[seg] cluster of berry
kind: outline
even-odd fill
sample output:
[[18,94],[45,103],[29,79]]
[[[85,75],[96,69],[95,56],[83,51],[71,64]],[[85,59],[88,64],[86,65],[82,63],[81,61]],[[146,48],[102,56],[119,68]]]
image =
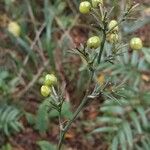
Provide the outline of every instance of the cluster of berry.
[[41,87],[41,92],[42,96],[47,97],[51,95],[52,90],[51,90],[53,86],[55,86],[57,83],[57,79],[55,75],[51,74],[48,74],[45,76],[44,83]]
[[[119,29],[118,22],[116,20],[111,20],[108,24],[107,26],[107,30],[110,31],[108,35],[107,36],[107,41],[112,44],[114,44],[118,42],[119,41],[119,37],[118,33]],[[80,3],[79,8],[80,13],[85,14],[89,14],[91,11],[93,6],[93,8],[95,8],[99,6],[103,6],[103,0],[92,0],[91,4],[89,1],[84,1]],[[99,47],[101,42],[101,38],[97,36],[92,36],[94,37],[90,37],[87,42],[87,47],[96,49],[97,48]],[[131,39],[130,43],[130,47],[134,50],[138,50],[142,48],[143,47],[142,40],[140,38],[136,37],[135,37]]]

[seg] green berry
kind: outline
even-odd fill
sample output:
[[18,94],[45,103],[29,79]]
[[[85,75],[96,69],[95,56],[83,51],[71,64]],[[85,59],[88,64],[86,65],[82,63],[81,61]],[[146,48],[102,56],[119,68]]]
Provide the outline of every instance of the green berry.
[[118,32],[119,29],[117,24],[119,23],[115,20],[111,20],[109,24],[108,25],[108,29],[114,31],[114,32]]
[[103,0],[92,0],[92,6],[96,8],[96,6],[97,8],[99,4],[103,4]]
[[90,37],[87,42],[87,46],[90,48],[94,48],[95,49],[99,47],[101,42],[100,38],[97,36],[92,36],[94,37]]
[[135,37],[131,39],[130,44],[131,49],[135,50],[139,50],[142,49],[143,45],[142,40],[140,38],[136,37]]
[[8,25],[8,31],[13,35],[16,37],[19,37],[21,32],[21,29],[18,23],[14,21],[11,21]]
[[83,14],[88,14],[89,13],[91,9],[91,5],[90,2],[86,1],[84,1],[80,3],[79,7],[79,11]]
[[51,74],[47,74],[45,77],[44,84],[45,82],[45,85],[49,86],[53,86],[57,84],[57,79],[55,75]]
[[113,33],[109,35],[108,36],[108,41],[111,43],[117,43],[119,41],[119,37],[118,34],[114,33]]
[[46,97],[50,95],[51,93],[51,91],[49,87],[45,85],[44,84],[41,88],[41,92],[42,96]]

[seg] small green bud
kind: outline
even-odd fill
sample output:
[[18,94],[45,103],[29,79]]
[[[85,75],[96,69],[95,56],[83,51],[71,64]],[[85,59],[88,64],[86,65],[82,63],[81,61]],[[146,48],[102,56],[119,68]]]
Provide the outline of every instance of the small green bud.
[[92,6],[96,8],[97,7],[99,7],[97,6],[101,4],[102,5],[103,4],[103,0],[92,0]]
[[135,50],[139,50],[142,49],[143,45],[142,40],[140,38],[136,37],[135,37],[131,39],[130,44],[131,49]]
[[55,75],[51,74],[47,74],[45,77],[44,84],[48,86],[52,86],[57,84],[57,79]]
[[94,37],[90,37],[87,42],[87,46],[90,48],[94,48],[95,49],[99,47],[101,42],[100,38],[97,36],[92,36]]
[[88,14],[89,13],[91,9],[91,5],[90,2],[86,1],[84,1],[80,3],[79,7],[79,11],[83,14]]
[[51,93],[51,91],[49,87],[45,85],[44,84],[41,88],[41,92],[42,96],[46,97],[50,95]]

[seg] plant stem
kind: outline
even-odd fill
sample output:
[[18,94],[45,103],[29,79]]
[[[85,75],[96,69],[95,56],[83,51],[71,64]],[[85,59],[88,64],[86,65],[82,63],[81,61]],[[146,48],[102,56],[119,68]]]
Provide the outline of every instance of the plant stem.
[[106,39],[106,33],[104,28],[103,33],[103,38],[101,43],[100,50],[98,56],[98,61],[97,59],[98,64],[100,64],[103,50],[104,50],[104,47]]
[[62,143],[65,135],[67,131],[68,131],[70,127],[77,117],[78,115],[84,107],[88,101],[89,99],[88,94],[90,86],[91,83],[93,78],[94,72],[95,71],[92,72],[91,70],[91,74],[89,83],[88,88],[84,97],[82,101],[75,112],[72,118],[65,127],[64,129],[60,131],[61,133],[60,132],[60,137],[58,145],[58,150],[61,150]]
[[63,131],[62,129],[60,136],[61,136],[59,142],[58,146],[58,150],[60,150],[62,145],[62,142],[66,133],[74,121],[77,117],[78,115],[81,111],[87,102],[89,98],[87,97],[84,99],[83,100],[77,109],[73,116],[73,117],[68,123],[64,129]]

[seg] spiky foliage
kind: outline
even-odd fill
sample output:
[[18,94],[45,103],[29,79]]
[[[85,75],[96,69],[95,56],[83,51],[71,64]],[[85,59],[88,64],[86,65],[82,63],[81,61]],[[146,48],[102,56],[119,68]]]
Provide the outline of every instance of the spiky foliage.
[[0,107],[0,133],[2,133],[6,135],[6,136],[10,136],[10,134],[18,132],[20,132],[23,128],[22,124],[19,121],[19,120],[22,115],[22,114],[19,109],[15,108],[17,107],[7,105],[5,104],[1,104]]
[[[111,63],[104,61],[99,68],[98,71],[99,72],[107,73],[110,78],[110,75],[114,82],[110,85],[109,95],[107,90],[103,92],[103,97],[105,97],[105,101],[100,109],[103,115],[97,118],[97,122],[101,127],[95,129],[92,133],[101,133],[105,134],[105,138],[110,141],[110,148],[113,150],[120,149],[124,150],[128,149],[141,149],[148,150],[150,146],[150,130],[148,114],[150,113],[150,108],[149,110],[150,103],[149,98],[150,100],[150,91],[142,89],[142,77],[146,70],[148,70],[149,66],[147,59],[148,55],[145,57],[141,57],[141,53],[135,51],[130,54],[126,52],[125,54],[124,52],[119,56],[117,56],[116,64],[112,58]],[[110,52],[108,48],[106,54],[109,59],[110,57]],[[148,51],[145,53],[148,54]]]

